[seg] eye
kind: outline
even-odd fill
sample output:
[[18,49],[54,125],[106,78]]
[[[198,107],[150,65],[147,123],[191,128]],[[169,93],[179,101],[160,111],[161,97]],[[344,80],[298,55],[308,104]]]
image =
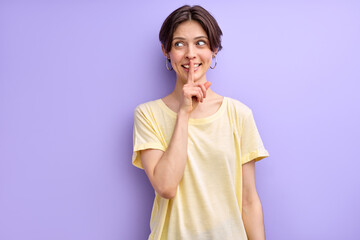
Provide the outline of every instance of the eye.
[[174,45],[177,47],[181,47],[185,45],[181,42],[176,42]]
[[196,43],[201,46],[202,46],[206,44],[207,43],[203,40],[201,40]]

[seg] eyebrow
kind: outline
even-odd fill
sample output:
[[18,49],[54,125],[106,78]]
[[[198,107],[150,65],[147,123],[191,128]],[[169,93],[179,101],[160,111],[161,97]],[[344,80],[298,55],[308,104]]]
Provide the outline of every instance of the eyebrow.
[[[182,40],[186,40],[186,38],[180,37],[175,37],[174,36],[173,41],[176,39]],[[197,36],[199,37],[195,37],[194,40],[202,38],[204,38],[209,39],[205,36]]]

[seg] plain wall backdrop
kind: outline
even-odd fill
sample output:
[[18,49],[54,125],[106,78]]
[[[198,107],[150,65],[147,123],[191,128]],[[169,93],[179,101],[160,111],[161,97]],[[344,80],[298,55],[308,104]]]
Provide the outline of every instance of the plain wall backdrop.
[[223,31],[223,50],[217,55],[218,64],[215,70],[209,69],[208,78],[214,91],[241,101],[252,109],[261,136],[270,156],[256,164],[256,183],[263,207],[267,240],[360,239],[360,186],[358,153],[360,128],[359,94],[360,68],[360,1],[279,0],[261,1],[117,1],[113,0],[37,1],[1,0],[0,5],[0,239],[5,240],[136,240],[147,239],[154,192],[144,172],[131,165],[132,144],[133,110],[138,104],[163,97],[172,91],[175,81],[175,74],[166,70],[158,36],[161,25],[168,14],[184,4],[201,4],[214,15]]

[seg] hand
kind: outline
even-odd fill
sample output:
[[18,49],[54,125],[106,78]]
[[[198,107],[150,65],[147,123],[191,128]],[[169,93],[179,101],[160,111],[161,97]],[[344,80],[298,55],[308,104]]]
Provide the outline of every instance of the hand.
[[186,113],[190,114],[197,106],[201,101],[202,103],[205,97],[206,99],[206,93],[211,84],[210,82],[200,83],[195,83],[194,80],[194,65],[193,60],[190,60],[189,65],[189,69],[187,82],[183,87],[182,101],[180,105],[180,110],[184,110]]

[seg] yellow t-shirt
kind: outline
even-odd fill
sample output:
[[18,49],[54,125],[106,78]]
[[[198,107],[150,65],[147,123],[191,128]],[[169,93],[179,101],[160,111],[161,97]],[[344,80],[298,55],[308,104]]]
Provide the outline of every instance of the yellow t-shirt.
[[[256,126],[251,109],[239,101],[225,96],[222,104],[216,113],[208,117],[199,119],[189,119],[188,136],[188,157],[183,177],[178,186],[176,196],[172,199],[164,199],[155,192],[155,197],[150,222],[151,232],[148,239],[155,240],[174,240],[178,239],[191,240],[243,240],[247,239],[245,230],[241,216],[242,196],[242,164],[255,159],[257,161],[268,156],[268,153],[264,147]],[[168,107],[162,100],[158,99],[140,105],[135,109],[134,120],[133,150],[132,163],[143,170],[139,151],[150,148],[165,151],[170,141],[176,121],[177,114]]]

